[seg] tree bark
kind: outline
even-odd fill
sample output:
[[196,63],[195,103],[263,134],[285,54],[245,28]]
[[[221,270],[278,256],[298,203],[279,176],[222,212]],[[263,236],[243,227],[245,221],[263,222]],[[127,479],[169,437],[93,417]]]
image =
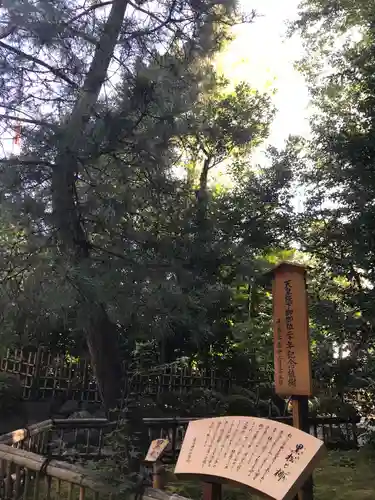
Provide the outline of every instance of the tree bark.
[[207,190],[208,178],[208,174],[210,167],[211,159],[210,157],[206,157],[204,161],[204,162],[200,176],[199,187],[197,198],[198,198],[198,203],[205,203],[207,200],[208,195]]
[[110,320],[106,311],[103,305],[98,304],[90,316],[86,332],[87,344],[90,355],[91,363],[94,368],[94,372],[97,379],[99,393],[107,412],[117,407],[122,387],[123,376],[122,363],[119,354],[118,338],[116,328]]
[[208,201],[209,196],[207,187],[208,181],[208,174],[210,167],[211,161],[211,157],[207,156],[204,161],[204,162],[200,176],[199,185],[199,189],[197,193],[197,222],[198,230],[201,239],[205,240],[206,222],[208,206]]
[[[79,153],[85,138],[85,129],[93,113],[111,61],[125,15],[128,0],[114,0],[108,18],[96,47],[90,67],[71,114],[64,124],[60,140],[60,145],[52,175],[52,194],[54,222],[60,249],[72,266],[78,265],[90,257],[90,243],[81,218],[76,188],[76,180],[79,168]],[[105,307],[81,281],[76,286],[84,297],[84,307],[89,305],[86,336],[89,351],[100,394],[107,409],[115,406],[121,395],[122,369],[118,346],[117,330],[108,317]]]

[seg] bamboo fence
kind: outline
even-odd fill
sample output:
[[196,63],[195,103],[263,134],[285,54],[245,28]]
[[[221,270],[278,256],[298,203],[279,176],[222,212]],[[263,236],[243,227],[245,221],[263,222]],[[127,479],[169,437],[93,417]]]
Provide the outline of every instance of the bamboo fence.
[[[23,398],[27,400],[48,400],[63,395],[68,399],[92,402],[100,402],[97,384],[88,360],[83,358],[74,358],[64,354],[53,354],[42,346],[33,351],[26,349],[8,349],[6,353],[0,360],[0,371],[16,375],[22,384]],[[141,394],[154,396],[163,393],[175,392],[185,394],[196,388],[209,388],[226,394],[235,382],[231,377],[218,377],[215,369],[195,369],[191,367],[174,364],[146,371],[133,367],[129,369],[124,366],[126,372],[124,393],[137,395]],[[247,385],[254,385],[260,381],[251,382],[247,381]]]

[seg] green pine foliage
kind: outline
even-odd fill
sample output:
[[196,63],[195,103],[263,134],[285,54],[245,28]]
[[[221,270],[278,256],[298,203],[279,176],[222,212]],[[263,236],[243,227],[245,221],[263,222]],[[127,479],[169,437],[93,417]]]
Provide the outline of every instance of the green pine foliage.
[[[155,364],[173,363],[182,357],[200,367],[217,367],[218,375],[227,376],[235,364],[243,378],[257,379],[262,357],[236,339],[239,328],[243,340],[265,330],[270,341],[270,318],[258,312],[264,307],[253,300],[250,317],[246,302],[261,293],[259,284],[254,284],[264,267],[260,258],[268,247],[283,245],[281,228],[288,225],[288,203],[283,194],[291,176],[282,167],[252,170],[251,153],[267,136],[274,113],[270,95],[257,92],[243,82],[229,93],[227,81],[213,71],[213,57],[231,38],[231,26],[243,20],[234,0],[187,2],[180,0],[164,0],[155,13],[151,3],[116,0],[109,5],[61,0],[57,2],[6,2],[1,12],[3,31],[0,42],[0,57],[5,62],[0,100],[2,130],[10,132],[14,124],[21,123],[22,153],[2,158],[0,175],[2,246],[1,274],[2,342],[46,344],[53,350],[88,351],[107,407],[113,406],[119,394],[122,357],[138,357],[140,345],[152,345]],[[232,189],[213,189],[212,183],[214,167],[225,163],[234,180]],[[269,381],[269,360],[268,356],[264,377]]]

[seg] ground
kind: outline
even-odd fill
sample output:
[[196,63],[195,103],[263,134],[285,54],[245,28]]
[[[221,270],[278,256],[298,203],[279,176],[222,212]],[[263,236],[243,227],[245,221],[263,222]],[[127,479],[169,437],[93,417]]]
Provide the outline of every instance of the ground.
[[327,458],[316,471],[315,476],[315,496],[316,500],[369,500],[375,498],[375,456],[370,456],[363,452],[351,451],[353,452],[331,452]]
[[[375,498],[375,453],[372,455],[367,452],[361,451],[331,451],[326,459],[321,462],[320,467],[316,469],[314,476],[314,500],[369,500]],[[178,482],[169,484],[169,489],[194,500],[198,500],[200,497],[201,488],[199,484]],[[250,496],[244,491],[231,487],[226,486],[224,489],[224,500],[249,500]],[[256,496],[251,499],[255,500]]]
[[[373,500],[375,496],[375,451],[370,455],[362,451],[341,451],[339,452],[330,452],[327,458],[321,462],[320,467],[316,469],[314,476],[314,500]],[[170,493],[177,493],[192,500],[202,500],[202,486],[200,482],[169,481],[167,489]],[[68,483],[64,481],[61,485],[60,494],[57,494],[57,481],[52,481],[51,496],[47,495],[46,483],[42,481],[40,485],[39,498],[50,498],[50,500],[82,500],[79,487],[75,487],[72,496],[68,492]],[[226,485],[223,489],[223,500],[261,500],[248,494],[245,490],[236,488]],[[90,490],[86,490],[85,500],[98,500]],[[31,488],[24,500],[35,500],[34,488]],[[118,496],[118,500],[124,500],[127,496]]]

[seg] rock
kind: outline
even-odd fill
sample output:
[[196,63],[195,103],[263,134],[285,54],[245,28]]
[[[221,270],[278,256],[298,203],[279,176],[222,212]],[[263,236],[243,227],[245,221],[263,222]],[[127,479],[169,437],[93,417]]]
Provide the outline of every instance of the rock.
[[106,414],[104,409],[98,408],[100,409],[98,409],[93,413],[93,417],[96,418],[106,418]]
[[101,403],[88,401],[83,401],[82,400],[80,409],[88,411],[92,414],[101,409],[102,406]]
[[70,459],[75,459],[79,457],[79,451],[75,448],[68,448],[62,453],[61,457],[66,457]]
[[[85,451],[87,445],[97,448],[100,441],[100,428],[79,428],[77,424],[77,429],[65,429],[61,437],[64,443],[65,455],[69,455],[69,450],[80,448]],[[81,410],[72,412],[67,418],[70,419],[86,419],[101,418],[102,416],[98,409],[95,415],[86,410],[81,409]],[[65,403],[66,407],[66,412],[69,408],[69,403],[76,403],[76,401],[68,401]],[[54,447],[58,448],[58,439],[56,439]]]
[[79,401],[73,400],[68,400],[63,404],[57,412],[57,413],[61,415],[68,416],[74,413],[74,412],[78,412],[80,408],[80,404]]
[[114,453],[112,448],[107,446],[104,446],[101,450],[101,455],[104,457],[109,457],[113,456]]
[[77,446],[80,447],[89,445],[97,448],[100,443],[100,431],[94,428],[90,428],[88,436],[88,429],[80,429],[65,431],[62,438],[67,447],[73,447]]
[[143,497],[144,500],[152,499],[155,500],[187,500],[187,498],[179,495],[175,493],[170,493],[166,491],[163,491],[152,488],[146,488]]
[[64,432],[62,439],[66,446],[70,447],[75,445],[76,443],[76,434],[74,431],[70,431],[68,432]]
[[52,454],[56,454],[60,453],[61,454],[66,448],[66,443],[61,439],[57,439],[52,441],[49,443],[49,450]]
[[88,411],[84,410],[79,410],[81,411],[76,411],[69,415],[68,419],[88,419],[93,418],[91,414]]
[[87,430],[83,430],[78,430],[77,435],[76,443],[80,445],[86,445],[87,443],[92,446],[98,446],[99,442],[99,430],[95,429],[90,429],[89,440],[87,434]]

